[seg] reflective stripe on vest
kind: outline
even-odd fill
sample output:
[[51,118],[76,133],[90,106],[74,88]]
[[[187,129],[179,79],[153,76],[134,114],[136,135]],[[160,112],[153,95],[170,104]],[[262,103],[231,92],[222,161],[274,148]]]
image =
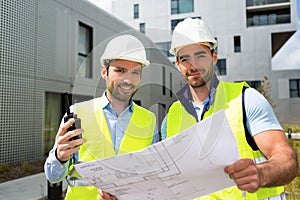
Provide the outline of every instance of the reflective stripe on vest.
[[[211,115],[221,110],[225,110],[225,113],[229,123],[234,133],[237,143],[241,159],[242,158],[249,158],[254,159],[256,163],[264,162],[267,160],[263,154],[259,151],[253,151],[247,142],[245,135],[244,127],[243,122],[242,99],[242,95],[243,87],[249,87],[245,82],[238,83],[234,83],[220,82],[217,87],[214,102],[209,108],[209,109],[204,115],[204,119]],[[170,108],[168,113],[167,124],[167,138],[172,137],[172,136],[196,123],[196,119],[186,111],[179,101],[176,101]],[[265,188],[260,188],[257,192],[253,193],[247,193],[245,199],[262,199],[274,196],[280,196],[284,191],[284,186],[279,187]],[[240,199],[242,196],[242,192],[236,187],[232,187],[201,198],[196,199]]]
[[[83,136],[87,141],[81,146],[79,152],[79,161],[86,161],[84,162],[115,156],[116,154],[112,142],[104,111],[100,107],[100,98],[76,104],[74,106],[75,111],[81,120],[82,127],[84,130]],[[133,112],[130,120],[121,142],[118,154],[123,154],[129,152],[140,150],[152,144],[152,142],[154,135],[156,120],[155,115],[151,112],[139,106],[134,103]],[[98,199],[97,188],[93,186],[76,186],[72,187],[68,187],[68,191],[65,199],[79,199],[84,194],[85,199]],[[80,181],[78,181],[78,185],[80,185]]]

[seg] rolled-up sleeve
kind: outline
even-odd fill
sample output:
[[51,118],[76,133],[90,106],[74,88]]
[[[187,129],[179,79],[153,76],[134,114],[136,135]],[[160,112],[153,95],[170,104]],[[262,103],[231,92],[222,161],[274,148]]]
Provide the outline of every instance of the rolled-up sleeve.
[[44,167],[45,174],[48,180],[52,183],[56,183],[61,181],[67,176],[68,172],[69,162],[67,162],[63,164],[56,158],[55,153],[55,149],[57,148],[53,148],[49,153],[49,155],[45,162]]

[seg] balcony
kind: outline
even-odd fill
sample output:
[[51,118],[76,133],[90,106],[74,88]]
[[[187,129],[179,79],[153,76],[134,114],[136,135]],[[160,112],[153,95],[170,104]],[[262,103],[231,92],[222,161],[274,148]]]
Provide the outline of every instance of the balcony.
[[283,14],[279,15],[275,14],[265,14],[263,15],[255,15],[251,17],[247,18],[247,27],[254,26],[272,25],[275,24],[290,23],[290,14]]
[[290,2],[290,0],[246,0],[246,6],[248,7],[255,6],[259,6],[273,4],[278,4]]
[[291,21],[290,0],[246,0],[246,5],[247,5],[246,9],[247,17],[247,27],[256,26],[270,25],[277,24],[290,23]]

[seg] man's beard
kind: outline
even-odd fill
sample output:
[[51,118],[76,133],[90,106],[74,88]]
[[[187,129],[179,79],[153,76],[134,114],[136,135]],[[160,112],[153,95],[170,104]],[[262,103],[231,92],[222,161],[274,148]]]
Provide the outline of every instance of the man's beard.
[[116,89],[112,90],[114,89],[110,89],[110,92],[114,98],[120,101],[129,101],[137,91],[138,89],[139,88],[135,88],[134,92],[133,90],[132,93],[127,95],[128,94],[121,94],[121,92],[120,92]]
[[[211,70],[207,71],[207,74],[205,74],[201,73],[201,79],[200,77],[195,80],[190,80],[188,79],[188,81],[191,87],[194,88],[198,88],[206,86],[207,83],[212,79],[213,75],[213,71]],[[186,76],[188,77],[188,75]]]

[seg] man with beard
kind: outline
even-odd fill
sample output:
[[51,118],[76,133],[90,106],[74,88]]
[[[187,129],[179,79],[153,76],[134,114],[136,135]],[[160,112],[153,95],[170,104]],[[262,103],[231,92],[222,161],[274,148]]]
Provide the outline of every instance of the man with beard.
[[[298,166],[296,154],[289,144],[287,139],[270,105],[264,97],[258,92],[250,87],[244,82],[238,83],[234,83],[219,81],[214,72],[214,66],[217,62],[217,53],[216,51],[217,43],[212,34],[202,20],[187,18],[176,26],[173,32],[172,41],[170,52],[176,56],[176,65],[187,83],[177,94],[179,100],[171,105],[167,115],[163,121],[161,131],[163,139],[171,137],[202,120],[221,110],[225,110],[226,116],[233,131],[237,144],[241,159],[237,161],[229,166],[225,167],[224,171],[236,183],[235,187],[222,190],[198,199],[269,199],[273,200],[282,199],[286,199],[283,185],[289,183],[297,174],[298,170]],[[215,121],[217,127],[219,122]]]
[[[48,157],[45,163],[45,173],[48,180],[52,183],[60,182],[66,178],[69,185],[68,190],[66,195],[66,199],[116,199],[116,197],[100,190],[79,178],[78,174],[73,170],[73,165],[79,162],[86,162],[109,157],[142,149],[154,143],[159,141],[156,125],[156,118],[153,113],[139,106],[132,101],[132,97],[138,89],[141,80],[142,72],[142,68],[148,66],[149,62],[146,58],[145,46],[135,37],[131,35],[121,35],[112,39],[107,45],[101,59],[102,66],[101,71],[102,78],[106,81],[106,90],[100,98],[96,98],[89,101],[78,103],[71,106],[71,110],[81,119],[82,128],[71,131],[66,130],[76,121],[72,119],[60,125],[56,138],[55,144]],[[84,138],[73,140],[69,140],[73,137],[83,133]]]

